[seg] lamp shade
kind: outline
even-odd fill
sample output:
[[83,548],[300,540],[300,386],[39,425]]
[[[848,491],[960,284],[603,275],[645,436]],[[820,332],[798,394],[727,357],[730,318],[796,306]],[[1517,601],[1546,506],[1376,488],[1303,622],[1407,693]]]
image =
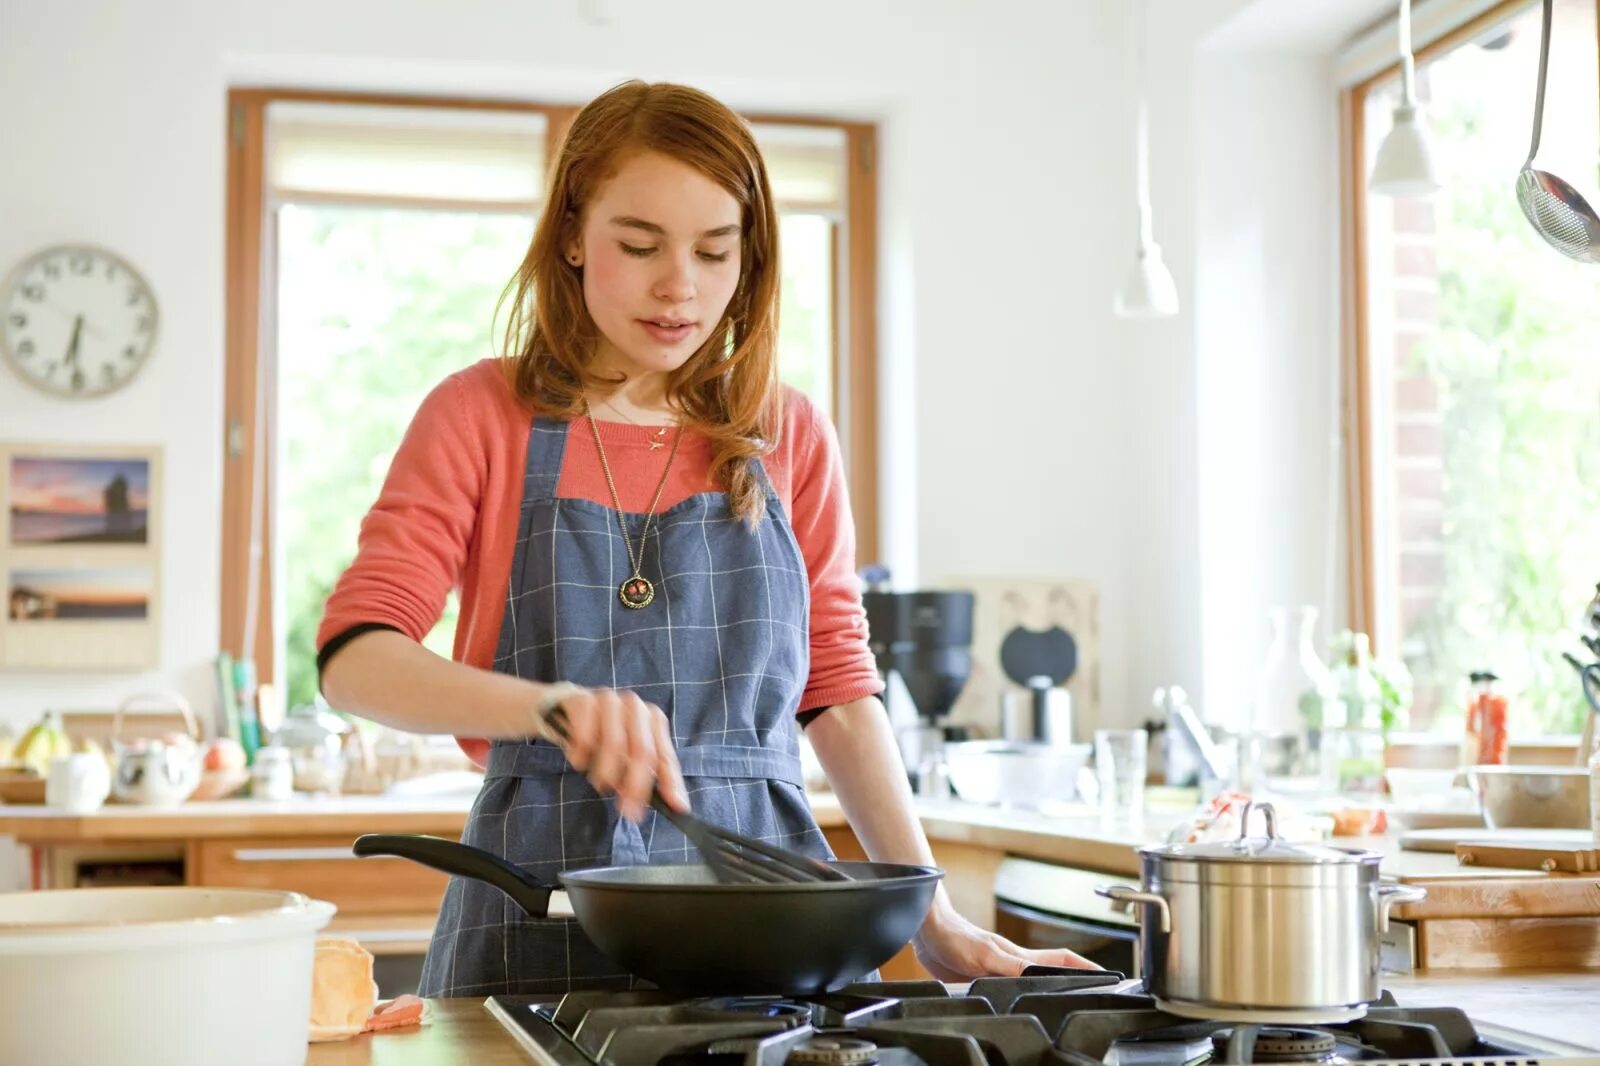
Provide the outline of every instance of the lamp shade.
[[1426,127],[1416,107],[1403,105],[1395,107],[1393,126],[1379,147],[1369,183],[1371,192],[1394,197],[1420,197],[1429,195],[1441,187],[1435,169],[1432,151]]
[[1115,314],[1124,318],[1150,318],[1171,316],[1177,313],[1179,306],[1174,280],[1163,260],[1159,246],[1153,242],[1146,244],[1141,242],[1135,262],[1122,287],[1114,296],[1113,309]]

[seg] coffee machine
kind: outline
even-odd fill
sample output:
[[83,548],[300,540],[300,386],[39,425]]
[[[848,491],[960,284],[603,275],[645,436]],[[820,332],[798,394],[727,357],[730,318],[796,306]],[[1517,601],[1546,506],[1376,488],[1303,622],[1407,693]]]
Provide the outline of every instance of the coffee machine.
[[942,748],[950,730],[942,724],[971,676],[974,593],[962,590],[890,591],[888,570],[870,566],[861,574],[868,585],[862,596],[869,627],[869,645],[887,687],[892,675],[898,675],[915,710],[917,725],[897,739],[918,793],[937,796],[949,790]]

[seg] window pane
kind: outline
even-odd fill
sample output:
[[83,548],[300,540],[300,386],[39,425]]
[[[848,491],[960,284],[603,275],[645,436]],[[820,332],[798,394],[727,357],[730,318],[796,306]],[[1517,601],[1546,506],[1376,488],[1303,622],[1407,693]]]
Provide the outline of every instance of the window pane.
[[532,203],[542,197],[546,117],[539,113],[390,106],[281,102],[268,106],[268,187],[275,192],[446,200],[454,202]]
[[[1371,356],[1379,641],[1404,655],[1417,680],[1416,726],[1459,721],[1468,671],[1492,668],[1516,694],[1513,730],[1577,731],[1586,710],[1575,675],[1559,652],[1576,647],[1574,627],[1600,573],[1600,407],[1600,271],[1567,260],[1537,238],[1519,211],[1513,182],[1529,143],[1539,40],[1539,9],[1533,5],[1497,28],[1427,64],[1419,78],[1445,188],[1429,201],[1367,196],[1368,343]],[[1595,203],[1599,118],[1593,0],[1557,0],[1539,165],[1574,184]],[[1367,167],[1389,125],[1398,86],[1369,94],[1365,114]]]
[[[314,635],[327,594],[354,554],[360,521],[374,500],[405,428],[427,392],[449,373],[493,353],[491,319],[497,298],[523,256],[534,224],[531,216],[289,204],[278,211],[279,285],[277,411],[280,444],[276,542],[287,645],[285,671],[291,705],[312,700],[316,690]],[[454,597],[446,615],[426,641],[430,649],[448,657],[455,624]]]
[[780,219],[781,247],[781,294],[779,336],[779,369],[782,380],[806,393],[825,416],[832,416],[833,370],[833,255],[834,225],[828,218],[812,214],[783,214]]

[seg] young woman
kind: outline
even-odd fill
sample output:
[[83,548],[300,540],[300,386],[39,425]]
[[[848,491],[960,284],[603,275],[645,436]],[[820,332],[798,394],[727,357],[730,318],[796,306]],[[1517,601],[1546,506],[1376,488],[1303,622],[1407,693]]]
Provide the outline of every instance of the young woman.
[[[828,422],[801,394],[777,385],[778,223],[763,161],[748,126],[724,105],[689,87],[627,82],[581,109],[563,143],[542,218],[512,287],[504,359],[482,361],[444,380],[421,405],[362,529],[358,554],[329,599],[318,639],[323,690],[333,704],[402,730],[455,733],[487,775],[462,837],[553,883],[562,869],[695,858],[683,837],[646,805],[657,782],[669,804],[794,849],[829,856],[801,787],[799,719],[856,833],[874,860],[932,864],[881,703],[856,580],[852,524],[836,440]],[[425,965],[421,993],[432,996],[549,992],[629,983],[571,921],[531,919],[492,886],[452,878]],[[940,979],[1018,973],[1028,963],[1087,965],[1069,953],[1025,950],[960,918],[942,889],[914,943],[921,962]],[[450,587],[462,590],[454,662],[431,654],[418,643],[438,619]],[[536,715],[560,705],[571,733],[566,752],[537,737]]]

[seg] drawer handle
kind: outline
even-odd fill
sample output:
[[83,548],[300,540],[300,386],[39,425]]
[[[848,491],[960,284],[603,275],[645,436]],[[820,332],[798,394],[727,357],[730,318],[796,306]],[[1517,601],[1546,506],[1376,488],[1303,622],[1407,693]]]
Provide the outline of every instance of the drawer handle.
[[317,861],[342,860],[354,860],[358,858],[349,846],[339,847],[264,848],[242,848],[233,850],[233,857],[240,862]]

